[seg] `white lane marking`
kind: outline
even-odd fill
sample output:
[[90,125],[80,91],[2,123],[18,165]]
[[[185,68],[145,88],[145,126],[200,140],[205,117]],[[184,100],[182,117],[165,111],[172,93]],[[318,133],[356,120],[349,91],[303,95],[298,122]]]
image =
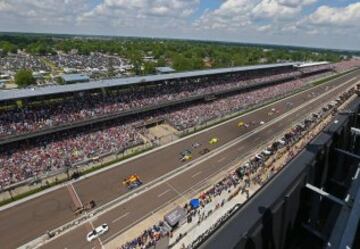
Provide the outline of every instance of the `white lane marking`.
[[75,195],[75,196],[82,207],[83,206],[84,206],[79,196],[72,183],[69,184],[73,191]]
[[216,162],[220,162],[219,163],[225,160],[227,158],[225,157],[224,157],[220,159]]
[[202,171],[200,171],[192,175],[192,178],[194,178],[202,173]]
[[124,218],[130,214],[130,212],[128,212],[123,215],[113,220],[112,223],[114,223]]
[[246,146],[241,146],[236,150],[239,152],[241,152],[245,147]]
[[170,189],[167,190],[158,195],[159,198],[171,191]]

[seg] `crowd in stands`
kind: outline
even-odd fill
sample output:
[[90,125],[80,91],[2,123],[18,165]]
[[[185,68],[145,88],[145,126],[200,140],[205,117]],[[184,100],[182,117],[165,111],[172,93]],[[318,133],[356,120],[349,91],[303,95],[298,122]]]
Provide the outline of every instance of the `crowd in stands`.
[[282,95],[290,91],[304,86],[305,81],[299,80],[293,80],[288,82],[247,92],[234,95],[230,97],[196,105],[183,109],[169,113],[168,120],[179,130],[183,130],[205,122],[212,119],[225,115],[231,111],[233,112],[242,110],[248,106],[257,104],[267,99]]
[[4,186],[12,182],[16,182],[24,180],[28,178],[68,167],[85,160],[96,158],[101,155],[121,151],[126,148],[135,146],[144,142],[136,131],[135,133],[134,123],[128,122],[128,123],[95,131],[86,131],[85,129],[81,132],[55,135],[48,137],[41,137],[33,141],[32,145],[25,143],[20,143],[13,147],[9,147],[4,151],[0,151],[0,186]]
[[150,228],[145,230],[142,234],[135,239],[131,241],[128,242],[119,249],[123,249],[136,248],[146,249],[150,248],[156,245],[156,244],[162,237],[170,235],[169,234],[168,228],[165,226],[164,222],[160,221],[158,225],[154,225],[154,226]]
[[15,72],[23,68],[30,68],[34,71],[38,71],[42,70],[45,71],[49,71],[49,67],[45,64],[37,57],[27,54],[17,53],[19,54],[9,55],[4,57],[0,59],[0,72]]
[[359,69],[360,65],[360,59],[350,59],[352,60],[347,60],[339,62],[334,64],[335,71],[339,72],[339,73],[358,67]]
[[69,165],[75,165],[93,158],[96,158],[108,153],[120,151],[131,146],[144,143],[135,127],[141,126],[142,122],[150,118],[165,119],[174,124],[179,130],[183,130],[206,121],[246,107],[286,93],[302,87],[307,82],[300,80],[293,80],[288,82],[261,88],[255,90],[226,97],[216,100],[174,108],[166,110],[161,110],[151,114],[145,114],[141,117],[135,120],[125,120],[115,122],[109,127],[104,127],[94,131],[81,130],[75,130],[57,135],[50,135],[45,137],[41,137],[30,143],[21,143],[4,147],[0,153],[0,185],[5,186],[11,183],[21,181],[34,176],[41,175],[46,172],[52,172],[61,169],[63,169]]
[[[186,129],[224,115],[287,93],[295,90],[305,85],[307,81],[315,76],[308,78],[296,79],[246,92],[233,95],[225,95],[220,98],[210,101],[193,103],[179,107],[170,108],[139,116],[135,119],[124,119],[103,127],[98,127],[90,132],[87,128],[74,130],[35,139],[29,142],[7,145],[3,145],[0,151],[0,186],[4,187],[12,183],[21,181],[39,175],[58,170],[62,170],[70,165],[76,165],[93,158],[98,158],[105,154],[118,151],[144,142],[136,127],[141,126],[146,119],[159,118],[167,120],[180,130]],[[88,117],[84,109],[73,115],[66,103],[63,110],[61,105],[53,109],[17,109],[13,111],[3,111],[0,115],[0,134],[17,134],[7,130],[20,131],[32,131],[44,127],[48,122],[61,123],[65,120],[69,122],[78,120],[81,115]],[[102,102],[93,110],[91,115],[113,113],[102,105],[108,98],[101,97]],[[90,98],[81,100],[87,102],[91,106],[92,102],[96,103],[96,96],[93,96],[94,101]],[[75,101],[67,101],[71,107],[78,111]],[[218,84],[213,82],[209,89],[213,86],[218,90]],[[111,109],[112,104],[108,104],[109,109],[116,112],[117,108]],[[206,84],[199,81],[191,85],[202,84]],[[228,83],[224,81],[225,86],[238,83]],[[259,82],[264,82],[263,76]],[[127,105],[132,104],[129,99]],[[107,110],[102,112],[102,107]],[[230,76],[230,82],[234,82]],[[321,74],[315,77],[322,77]],[[125,99],[127,95],[122,95]]]
[[[186,80],[179,82],[166,83],[149,87],[137,88],[125,90],[118,92],[113,92],[105,96],[101,93],[95,94],[87,94],[60,102],[56,104],[52,103],[47,105],[45,101],[39,106],[29,106],[8,110],[0,111],[0,138],[9,136],[38,131],[44,129],[103,116],[141,108],[145,107],[154,106],[171,101],[180,100],[192,97],[208,94],[218,93],[222,91],[229,91],[241,87],[245,87],[257,84],[264,84],[276,81],[288,80],[298,76],[298,72],[283,72],[273,75],[261,75],[261,77],[250,76],[242,74],[224,78],[218,77],[219,78],[196,80]],[[273,72],[271,70],[268,74]]]
[[75,53],[70,53],[66,54],[60,53],[56,55],[50,55],[45,57],[52,62],[59,68],[67,68],[72,69],[83,72],[94,70],[99,72],[102,71],[107,71],[110,69],[115,70],[119,69],[128,65],[126,60],[117,56],[113,56],[100,53],[92,53],[89,55],[82,55]]

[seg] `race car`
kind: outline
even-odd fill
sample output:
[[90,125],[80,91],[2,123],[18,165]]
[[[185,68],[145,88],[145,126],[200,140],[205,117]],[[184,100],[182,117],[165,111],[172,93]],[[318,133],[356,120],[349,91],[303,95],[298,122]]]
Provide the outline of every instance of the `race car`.
[[96,239],[101,235],[105,233],[109,230],[109,228],[107,224],[102,224],[102,225],[97,227],[93,230],[87,234],[86,238],[88,242],[90,242],[95,239]]
[[129,190],[139,187],[141,184],[142,186],[142,182],[139,177],[135,174],[133,175],[132,175],[124,179],[123,184],[126,185]]
[[192,153],[191,149],[186,149],[184,150],[178,154],[182,157],[183,157]]
[[201,155],[207,154],[207,153],[211,151],[207,148],[205,148],[203,149],[198,153]]
[[240,122],[239,121],[237,125],[238,127],[242,127],[246,124],[242,121],[241,121]]
[[186,154],[188,155],[184,155],[180,160],[183,162],[188,161],[192,159],[192,155],[190,154]]
[[209,144],[213,144],[211,145],[218,143],[219,139],[216,137],[214,137],[209,140]]
[[197,148],[201,146],[201,144],[196,142],[193,144],[192,143],[192,148],[196,149]]

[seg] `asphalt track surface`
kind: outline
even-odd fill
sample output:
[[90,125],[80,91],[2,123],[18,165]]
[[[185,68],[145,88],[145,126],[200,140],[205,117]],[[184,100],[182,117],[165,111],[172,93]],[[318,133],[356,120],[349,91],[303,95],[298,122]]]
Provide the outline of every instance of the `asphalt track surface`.
[[[174,170],[184,165],[179,159],[179,153],[196,142],[202,144],[201,148],[196,149],[193,154],[193,160],[199,157],[198,151],[205,147],[213,150],[245,134],[258,127],[261,120],[267,122],[305,103],[318,95],[330,90],[334,87],[353,79],[335,92],[340,93],[360,79],[360,70],[334,80],[329,83],[273,104],[206,131],[140,157],[72,184],[80,202],[87,203],[91,200],[95,200],[98,207],[129,192],[122,184],[122,180],[127,176],[137,173],[145,183],[156,180],[161,176]],[[262,142],[272,139],[275,134],[288,128],[293,121],[312,112],[315,108],[330,100],[335,94],[331,93],[326,96],[262,130],[252,134],[238,145],[234,146],[144,193],[139,195],[134,198],[96,218],[91,224],[87,223],[45,245],[44,248],[87,248],[100,247],[100,243],[105,243],[109,241],[143,219],[152,212],[177,199],[189,190],[194,189],[201,185],[204,180],[217,174],[228,167],[228,163],[242,155],[246,155],[255,149]],[[73,212],[76,201],[67,187],[63,187],[0,212],[0,242],[1,248],[16,248],[42,235],[47,231],[54,229],[76,218]],[[93,227],[104,223],[109,224],[109,232],[101,237],[101,241],[97,240],[91,243],[86,242],[85,236]],[[236,126],[240,120],[249,123],[255,121],[255,125],[240,128]],[[209,145],[208,140],[215,136],[221,140],[215,145]],[[276,108],[280,113],[269,116],[268,114],[272,108]],[[286,103],[288,102],[294,103],[290,108]]]

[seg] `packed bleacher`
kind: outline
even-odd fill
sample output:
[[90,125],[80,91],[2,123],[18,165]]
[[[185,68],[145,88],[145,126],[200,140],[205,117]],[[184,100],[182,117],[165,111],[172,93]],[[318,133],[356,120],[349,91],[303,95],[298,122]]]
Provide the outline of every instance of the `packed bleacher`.
[[9,55],[5,57],[0,59],[0,72],[15,72],[20,69],[25,68],[30,68],[34,71],[39,71],[41,70],[48,71],[51,69],[44,63],[38,58],[34,56],[28,54],[24,54],[18,53],[20,54]]
[[339,62],[334,64],[335,71],[339,72],[339,73],[355,68],[359,68],[360,66],[360,59],[350,59],[352,60],[347,60]]
[[[9,110],[2,109],[0,113],[0,135],[5,136],[31,132],[67,123],[152,105],[156,105],[162,102],[186,98],[202,94],[213,93],[242,86],[279,80],[278,84],[270,84],[265,87],[257,88],[251,91],[220,95],[212,101],[199,101],[142,114],[134,118],[124,118],[120,121],[115,121],[108,125],[97,125],[92,128],[80,128],[37,138],[23,143],[4,145],[0,149],[0,186],[2,187],[36,176],[63,169],[110,153],[117,152],[144,142],[141,136],[142,131],[137,128],[143,126],[144,120],[155,119],[163,119],[167,121],[179,130],[184,130],[204,123],[211,120],[288,93],[305,86],[308,82],[333,74],[329,72],[305,77],[298,77],[298,72],[275,70],[274,75],[262,74],[258,77],[254,77],[254,74],[233,75],[225,77],[198,79],[192,81],[188,80],[169,82],[165,84],[122,91],[116,91],[105,96],[100,94],[90,95],[84,94],[83,98],[76,98],[68,100],[64,103],[38,107],[27,107]],[[354,62],[345,62],[335,65],[337,70],[345,70],[359,65]]]
[[[81,97],[75,97],[55,104],[50,101],[47,105],[45,101],[39,106],[29,106],[0,111],[0,138],[5,137],[38,131],[44,129],[86,120],[145,107],[154,106],[171,101],[180,100],[196,96],[214,93],[252,85],[262,83],[267,83],[289,79],[299,76],[299,72],[279,70],[273,70],[264,75],[260,73],[260,77],[253,73],[248,75],[244,74],[227,77],[220,77],[209,79],[184,80],[180,82],[176,82],[169,84],[165,83],[148,87],[129,89],[124,90],[119,93],[115,92],[109,94],[105,96],[101,93],[95,94],[85,94]],[[274,73],[278,74],[272,75]]]
[[307,78],[301,79],[292,80],[282,83],[261,88],[255,90],[228,96],[211,101],[196,103],[164,110],[159,110],[149,114],[144,114],[135,118],[125,118],[120,121],[113,122],[109,125],[90,131],[86,128],[73,130],[37,138],[30,142],[4,145],[0,152],[0,186],[4,186],[27,179],[28,178],[59,170],[96,158],[108,153],[117,152],[129,147],[144,143],[135,127],[140,127],[144,120],[154,118],[167,120],[179,130],[183,130],[205,122],[210,119],[219,117],[275,97],[298,89],[307,83]]
[[46,57],[49,60],[55,65],[60,68],[69,68],[75,70],[79,72],[106,72],[110,70],[110,67],[116,71],[128,65],[128,63],[125,59],[115,56],[108,55],[100,53],[92,53],[89,55],[71,54],[73,53],[65,54],[60,53],[56,55],[50,55]]

